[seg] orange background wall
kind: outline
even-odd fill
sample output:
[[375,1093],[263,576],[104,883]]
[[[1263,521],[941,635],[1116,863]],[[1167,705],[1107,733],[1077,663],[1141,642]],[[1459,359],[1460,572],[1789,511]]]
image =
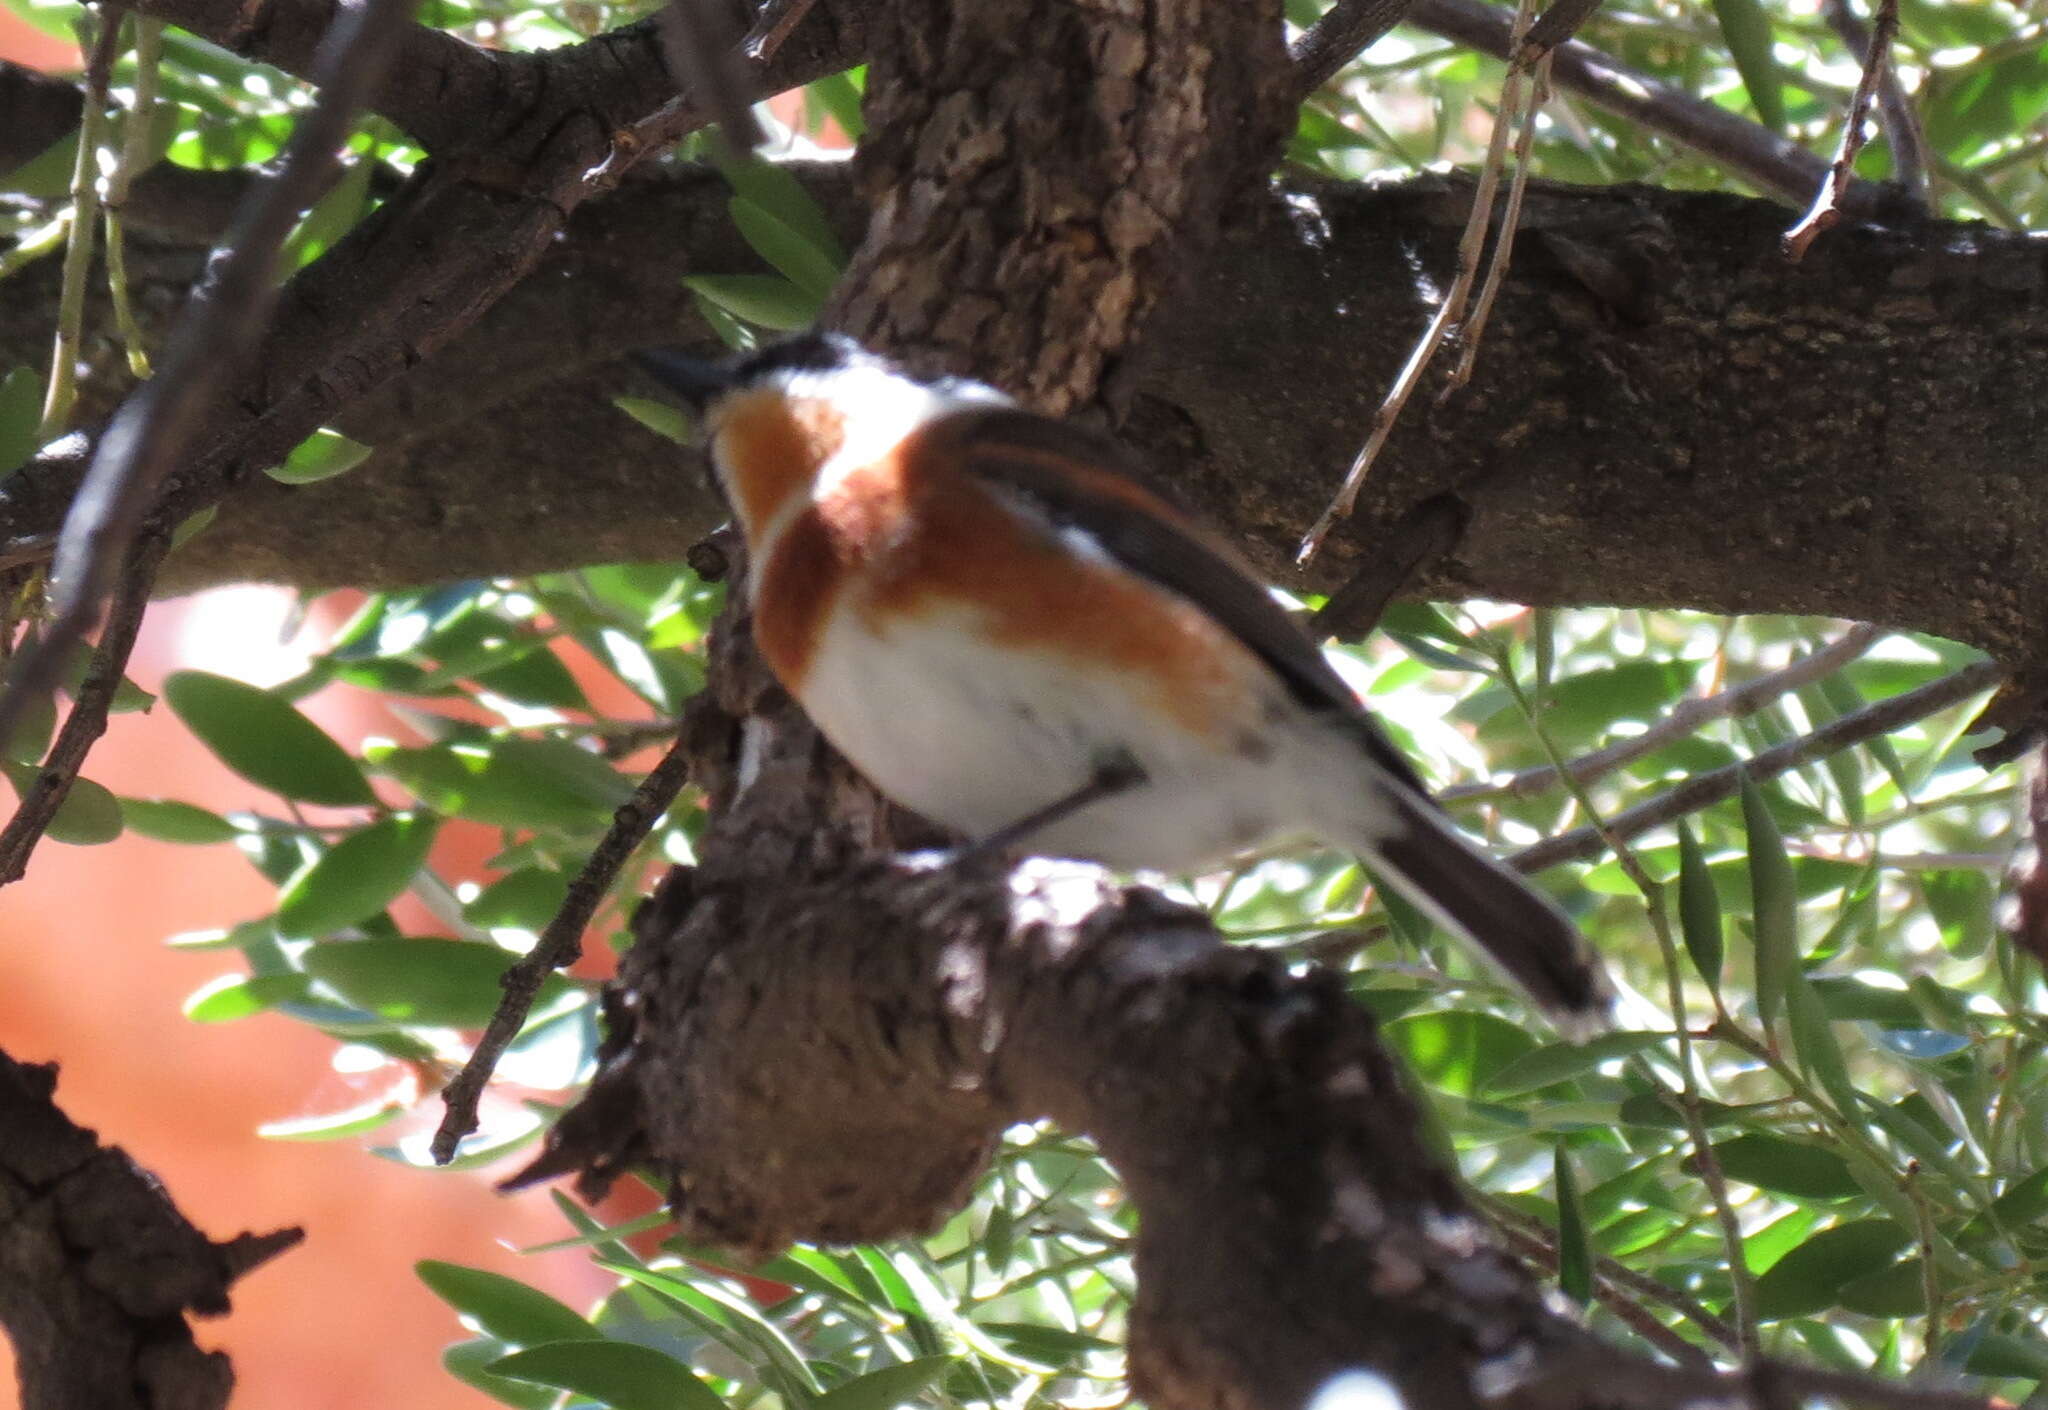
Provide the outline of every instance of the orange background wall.
[[[439,1367],[440,1348],[464,1335],[452,1312],[425,1290],[410,1268],[422,1256],[487,1266],[538,1282],[579,1307],[606,1285],[576,1251],[522,1259],[510,1247],[548,1241],[568,1232],[542,1191],[507,1199],[490,1191],[489,1176],[416,1171],[369,1155],[364,1143],[292,1144],[257,1138],[258,1124],[342,1110],[384,1093],[390,1074],[348,1080],[331,1069],[332,1042],[286,1019],[266,1015],[223,1026],[197,1026],[180,1016],[182,998],[233,963],[230,955],[167,951],[166,935],[235,922],[269,909],[271,889],[232,849],[179,847],[129,837],[92,849],[44,842],[23,882],[0,890],[0,1046],[18,1059],[61,1063],[59,1098],[66,1111],[154,1171],[186,1214],[213,1237],[298,1223],[308,1241],[239,1284],[231,1317],[201,1325],[201,1341],[231,1354],[240,1385],[234,1404],[264,1410],[471,1410],[496,1403],[451,1379]],[[270,589],[229,589],[152,608],[131,674],[150,690],[179,665],[196,665],[268,684],[294,673],[295,649],[275,645],[290,597]],[[118,715],[86,772],[124,793],[182,798],[222,809],[276,804],[223,770],[161,707],[149,715]],[[393,727],[367,698],[328,691],[310,710],[344,742]],[[0,11],[0,56],[56,68],[76,63],[72,52]],[[0,1410],[17,1406],[13,1367],[0,1337]]]

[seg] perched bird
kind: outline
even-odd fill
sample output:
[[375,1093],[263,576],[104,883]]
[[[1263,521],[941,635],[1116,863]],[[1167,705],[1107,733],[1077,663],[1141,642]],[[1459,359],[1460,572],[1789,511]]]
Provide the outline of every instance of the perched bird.
[[1139,483],[1127,453],[1105,435],[1025,410],[994,388],[963,380],[921,381],[840,334],[806,334],[721,365],[662,350],[641,354],[642,365],[704,415],[711,457],[749,548],[755,636],[769,665],[827,738],[887,797],[973,840],[1122,867],[1189,872],[1284,835],[1311,834],[1354,853],[1434,919],[1484,949],[1568,1032],[1597,1026],[1609,994],[1600,967],[1575,927],[1546,899],[1459,834],[1315,646],[1230,549]]

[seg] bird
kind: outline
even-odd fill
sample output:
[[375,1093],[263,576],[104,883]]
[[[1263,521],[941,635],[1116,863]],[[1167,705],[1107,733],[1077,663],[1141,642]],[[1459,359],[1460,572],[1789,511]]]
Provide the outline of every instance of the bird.
[[962,378],[921,378],[843,334],[817,330],[714,361],[673,348],[642,349],[635,360],[700,418],[710,462],[746,544],[754,637],[770,668],[830,743],[886,797],[969,840],[969,849],[1079,859],[1126,871],[1197,873],[1261,845],[1305,835],[1351,852],[1428,916],[1490,957],[1566,1035],[1582,1037],[1603,1027],[1612,990],[1588,942],[1555,904],[1460,833],[1318,648],[1231,547],[1149,487],[1134,455],[1106,433],[1026,409],[997,388]]

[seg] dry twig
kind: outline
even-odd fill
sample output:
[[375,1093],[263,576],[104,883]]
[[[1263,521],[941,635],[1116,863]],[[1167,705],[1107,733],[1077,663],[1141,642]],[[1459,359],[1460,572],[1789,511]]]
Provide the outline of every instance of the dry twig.
[[462,1139],[476,1128],[480,1098],[506,1048],[520,1032],[547,976],[578,958],[582,934],[624,864],[679,793],[688,773],[687,736],[679,739],[615,814],[611,826],[570,886],[564,901],[531,950],[508,969],[500,980],[505,995],[464,1066],[443,1092],[444,1116],[431,1142],[433,1159],[444,1164],[453,1158]]
[[1561,863],[1593,857],[1609,845],[1609,838],[1625,841],[1738,793],[1745,774],[1758,781],[1766,780],[1954,705],[1996,685],[2004,668],[1989,660],[1977,662],[1918,688],[1869,705],[1808,734],[1760,753],[1747,761],[1696,776],[1668,792],[1608,818],[1602,828],[1582,827],[1528,847],[1508,858],[1509,863],[1523,872],[1536,872]]
[[1530,797],[1561,784],[1567,775],[1574,783],[1587,784],[1693,733],[1711,721],[1744,717],[1762,710],[1791,691],[1826,676],[1864,654],[1887,634],[1885,629],[1865,624],[1853,627],[1836,640],[1778,670],[1715,695],[1682,701],[1640,734],[1571,760],[1564,776],[1548,765],[1528,769],[1505,779],[1456,786],[1442,790],[1437,797],[1447,803],[1498,797]]
[[1898,0],[1880,0],[1864,63],[1863,72],[1852,99],[1837,152],[1828,175],[1807,210],[1782,238],[1781,247],[1788,259],[1798,262],[1819,234],[1833,227],[1841,217],[1841,202],[1852,175],[1854,162],[1865,141],[1865,125],[1882,76],[1890,72],[1889,54],[1898,28]]
[[1399,24],[1413,4],[1413,0],[1338,0],[1292,47],[1296,101],[1304,101],[1337,75],[1349,62]]

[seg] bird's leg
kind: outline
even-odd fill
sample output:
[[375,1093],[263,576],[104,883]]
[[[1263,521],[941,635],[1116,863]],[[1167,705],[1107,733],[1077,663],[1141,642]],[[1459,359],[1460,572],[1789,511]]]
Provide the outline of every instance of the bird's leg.
[[1120,749],[1097,763],[1088,783],[989,835],[962,848],[949,859],[950,866],[969,866],[1009,850],[1037,833],[1093,803],[1143,784],[1147,777],[1141,765]]

